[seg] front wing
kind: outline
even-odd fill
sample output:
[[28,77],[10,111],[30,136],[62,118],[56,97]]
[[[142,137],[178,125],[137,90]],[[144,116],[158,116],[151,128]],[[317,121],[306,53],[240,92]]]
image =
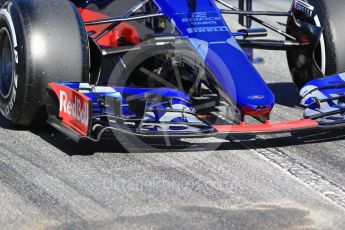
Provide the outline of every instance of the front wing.
[[[144,137],[198,137],[236,135],[249,135],[280,133],[307,130],[328,129],[333,127],[337,128],[345,126],[344,108],[342,103],[345,93],[345,82],[342,74],[327,78],[310,82],[300,91],[303,97],[302,104],[306,107],[304,119],[279,122],[268,122],[261,124],[247,124],[243,122],[239,124],[214,124],[196,113],[192,105],[191,99],[185,94],[175,89],[164,88],[160,89],[125,88],[92,86],[85,83],[50,83],[48,89],[49,100],[48,105],[49,118],[48,123],[78,143],[82,139],[90,139],[96,141],[108,138],[116,138],[116,135],[132,135]],[[329,92],[335,90],[336,94]],[[328,103],[329,107],[323,104]]]

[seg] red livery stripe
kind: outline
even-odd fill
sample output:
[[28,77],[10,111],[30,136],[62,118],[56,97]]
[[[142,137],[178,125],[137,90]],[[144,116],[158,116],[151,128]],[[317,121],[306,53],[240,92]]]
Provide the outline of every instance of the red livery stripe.
[[244,133],[277,132],[281,132],[302,129],[307,128],[311,128],[319,126],[319,125],[316,121],[308,119],[303,119],[305,120],[297,120],[281,122],[268,122],[264,124],[247,124],[243,123],[239,125],[214,125],[213,127],[220,133]]

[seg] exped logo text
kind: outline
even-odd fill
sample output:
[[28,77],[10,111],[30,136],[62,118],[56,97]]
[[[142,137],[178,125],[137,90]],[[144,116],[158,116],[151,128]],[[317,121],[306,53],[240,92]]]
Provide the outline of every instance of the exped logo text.
[[60,91],[60,112],[64,113],[72,117],[86,126],[88,125],[88,104],[84,102],[82,103],[80,99],[76,96],[74,96],[73,100],[70,100],[67,93],[63,91]]

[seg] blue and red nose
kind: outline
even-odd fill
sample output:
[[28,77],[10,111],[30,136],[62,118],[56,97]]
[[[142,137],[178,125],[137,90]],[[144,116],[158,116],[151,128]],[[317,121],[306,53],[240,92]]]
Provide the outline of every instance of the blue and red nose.
[[246,97],[245,100],[242,99],[238,106],[241,110],[243,115],[250,116],[265,116],[271,113],[272,110],[274,106],[275,100],[274,96],[269,95],[269,97],[267,97],[263,95],[253,95]]
[[264,105],[260,106],[253,107],[247,106],[240,106],[240,108],[242,112],[243,115],[252,116],[265,116],[271,113],[273,106],[263,106]]

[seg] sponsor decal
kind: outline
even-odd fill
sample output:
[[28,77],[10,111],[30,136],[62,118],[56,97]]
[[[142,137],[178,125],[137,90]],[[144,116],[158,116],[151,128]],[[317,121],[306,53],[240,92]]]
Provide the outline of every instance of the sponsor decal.
[[79,92],[73,89],[66,86],[52,83],[50,83],[49,86],[55,93],[59,100],[59,118],[61,118],[63,123],[76,131],[80,134],[84,136],[88,135],[89,120],[90,114],[89,107],[91,99]]
[[221,24],[218,23],[223,19],[216,13],[198,12],[191,14],[191,16],[182,19],[182,22],[187,23],[192,26],[196,26],[197,27],[193,27],[187,28],[187,32],[190,34],[195,33],[205,33],[220,32],[229,31],[229,29],[225,26],[216,26]]
[[312,17],[314,9],[314,6],[311,5],[306,2],[305,2],[301,0],[296,0],[294,1],[293,10],[302,12],[303,13],[307,16],[310,17]]
[[257,100],[259,100],[265,98],[265,96],[261,95],[252,95],[254,96],[249,96],[248,99]]
[[219,26],[217,27],[199,27],[191,28],[187,28],[187,32],[190,34],[195,33],[207,33],[220,32],[224,32],[228,31],[228,28],[225,26]]
[[218,21],[221,21],[221,17],[217,15],[218,16],[211,16],[206,13],[208,12],[197,12],[190,15],[192,16],[188,18],[184,18],[183,17],[182,22],[187,22],[193,25],[213,25],[217,24]]
[[60,97],[60,114],[65,114],[78,121],[83,124],[83,125],[88,126],[88,103],[84,101],[83,101],[75,95],[74,96],[73,98],[69,98],[67,93],[61,89],[59,99]]
[[14,104],[16,100],[16,88],[17,87],[13,86],[11,96],[9,102],[5,107],[5,115],[9,115],[12,110],[14,106]]

